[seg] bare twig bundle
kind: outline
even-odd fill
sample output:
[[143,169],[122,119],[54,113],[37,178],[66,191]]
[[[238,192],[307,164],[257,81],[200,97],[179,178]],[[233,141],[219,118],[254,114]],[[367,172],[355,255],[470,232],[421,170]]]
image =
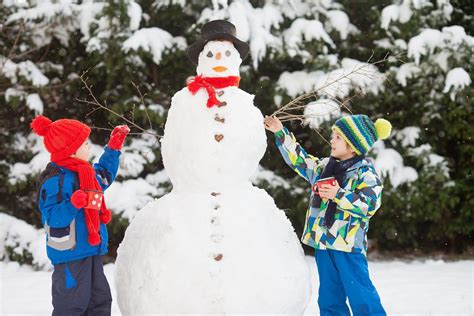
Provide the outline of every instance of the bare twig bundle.
[[[332,80],[328,76],[323,84],[317,89],[304,94],[292,100],[270,115],[275,116],[283,122],[292,121],[300,121],[302,125],[309,119],[316,117],[321,117],[329,115],[343,108],[352,114],[352,112],[347,105],[354,99],[363,95],[363,91],[357,88],[354,93],[346,97],[340,97],[346,94],[341,87],[349,88],[351,85],[350,81],[352,77],[361,76],[373,80],[378,74],[375,65],[383,63],[389,60],[397,59],[401,55],[393,56],[385,55],[383,59],[374,62],[370,62],[373,56],[373,52],[366,63],[361,63],[348,72],[341,72],[341,75]],[[314,114],[305,114],[304,111],[308,105],[317,101],[320,105],[322,100],[327,100],[339,106],[333,107],[324,113]],[[387,80],[382,75],[382,80]]]
[[[88,84],[86,76],[88,71],[87,69],[80,77],[80,78],[92,99],[92,101],[85,99],[75,99],[78,101],[93,107],[93,109],[85,116],[88,116],[100,109],[105,110],[111,113],[127,123],[131,126],[142,132],[138,133],[130,133],[130,135],[140,135],[147,134],[155,137],[158,139],[163,136],[154,133],[150,117],[146,109],[144,101],[144,96],[141,92],[138,86],[132,81],[132,85],[137,89],[149,123],[149,129],[145,129],[134,122],[133,108],[132,111],[132,119],[129,119],[122,114],[120,114],[108,107],[105,100],[103,104],[97,99],[92,91],[91,86]],[[112,128],[97,127],[93,126],[93,129],[101,130],[105,130],[112,131]]]

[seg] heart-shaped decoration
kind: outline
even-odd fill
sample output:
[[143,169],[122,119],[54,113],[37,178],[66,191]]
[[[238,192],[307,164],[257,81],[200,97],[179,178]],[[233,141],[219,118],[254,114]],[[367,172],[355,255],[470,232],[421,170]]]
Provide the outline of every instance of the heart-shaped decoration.
[[224,135],[220,134],[216,134],[214,137],[217,142],[220,142],[224,137]]

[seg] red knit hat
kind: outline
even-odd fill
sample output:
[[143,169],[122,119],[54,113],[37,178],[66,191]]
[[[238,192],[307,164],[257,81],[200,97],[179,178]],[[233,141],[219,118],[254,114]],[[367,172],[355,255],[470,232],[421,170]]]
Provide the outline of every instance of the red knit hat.
[[30,126],[37,135],[44,137],[44,144],[46,148],[51,154],[51,161],[58,161],[69,157],[76,152],[79,148],[89,137],[91,129],[86,125],[76,120],[68,119],[60,119],[53,122],[45,116],[39,115],[31,121]]

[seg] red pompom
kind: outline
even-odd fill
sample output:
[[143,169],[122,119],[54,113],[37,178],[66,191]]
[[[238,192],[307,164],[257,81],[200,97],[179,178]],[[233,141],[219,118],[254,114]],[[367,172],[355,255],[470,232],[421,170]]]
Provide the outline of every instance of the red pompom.
[[101,223],[106,224],[108,224],[110,221],[112,217],[111,211],[107,209],[101,211],[99,216],[100,218]]
[[30,126],[36,134],[40,136],[44,136],[47,132],[52,122],[50,119],[42,115],[40,115],[35,118],[34,118],[30,124]]
[[88,240],[89,244],[93,246],[100,244],[101,240],[100,236],[98,232],[92,232],[94,233],[89,233]]

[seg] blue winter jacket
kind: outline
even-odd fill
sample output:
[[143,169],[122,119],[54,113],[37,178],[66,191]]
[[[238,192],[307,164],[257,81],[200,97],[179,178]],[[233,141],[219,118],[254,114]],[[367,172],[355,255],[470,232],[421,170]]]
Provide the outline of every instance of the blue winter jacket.
[[[42,222],[47,234],[47,254],[53,265],[72,261],[95,255],[103,255],[107,253],[108,239],[107,229],[105,224],[100,224],[100,231],[101,243],[96,246],[91,246],[88,242],[88,236],[83,209],[76,209],[72,204],[70,200],[72,193],[79,188],[79,181],[77,173],[64,168],[50,162],[47,169],[52,170],[41,185],[38,192],[38,203],[42,216]],[[104,192],[115,179],[118,170],[120,151],[115,150],[105,147],[104,152],[97,163],[93,166],[96,172],[96,177]]]

